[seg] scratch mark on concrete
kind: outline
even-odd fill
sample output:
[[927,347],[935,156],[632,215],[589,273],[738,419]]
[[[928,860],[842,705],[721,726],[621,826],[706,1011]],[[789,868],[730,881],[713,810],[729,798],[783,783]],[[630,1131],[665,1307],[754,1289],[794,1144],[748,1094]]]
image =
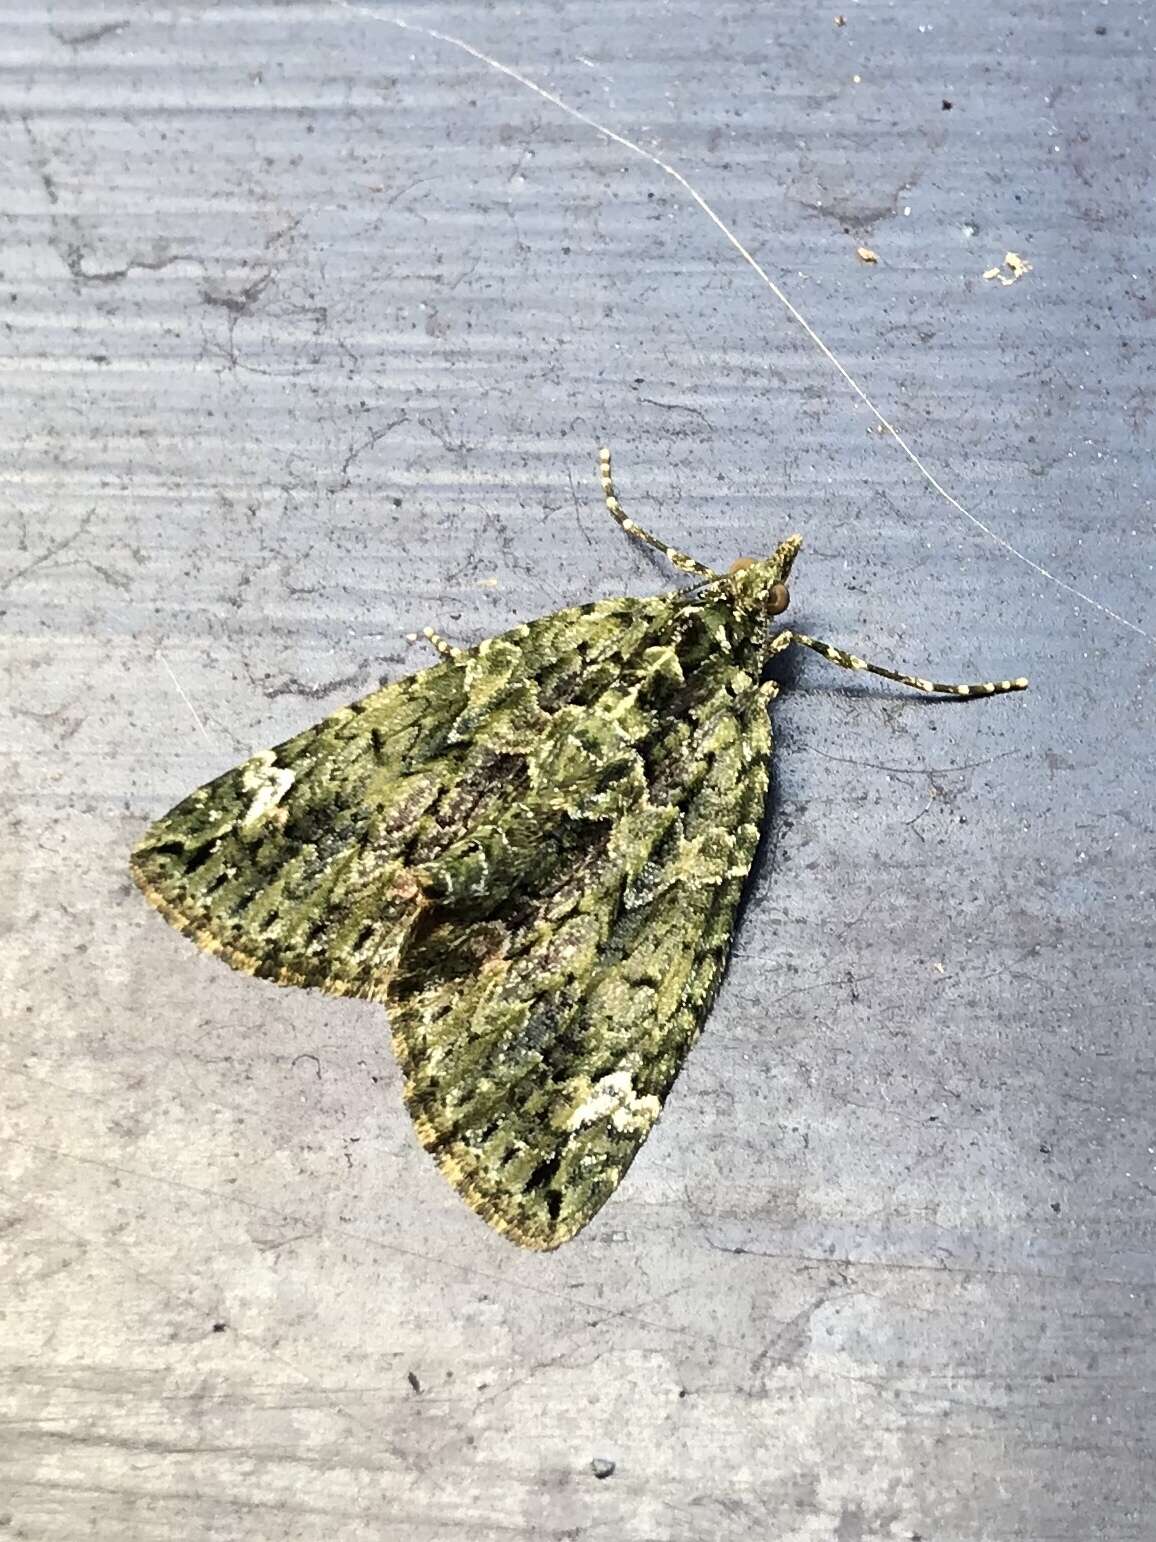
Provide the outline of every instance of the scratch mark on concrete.
[[587,546],[593,548],[594,543],[583,523],[581,513],[581,509],[572,474],[568,469],[567,475],[574,507],[574,523],[586,541]]
[[211,745],[213,741],[204,723],[186,692],[171,667],[163,652],[158,648],[156,652],[156,657],[168,674],[180,696],[193,718],[199,731],[207,743]]

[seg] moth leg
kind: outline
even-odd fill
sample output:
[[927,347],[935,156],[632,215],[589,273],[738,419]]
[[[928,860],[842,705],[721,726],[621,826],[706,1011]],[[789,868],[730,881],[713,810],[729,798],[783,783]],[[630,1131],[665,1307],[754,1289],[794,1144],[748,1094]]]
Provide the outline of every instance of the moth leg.
[[720,576],[688,555],[668,545],[641,527],[626,515],[618,501],[612,478],[610,452],[608,448],[602,448],[599,457],[599,478],[607,509],[611,515],[626,533],[661,553],[674,567],[683,572],[714,580]]
[[868,672],[905,685],[922,692],[949,695],[961,698],[987,696],[1025,689],[1029,683],[1026,677],[1005,680],[965,684],[942,683],[903,673],[865,661],[850,653],[799,632],[778,633],[769,645],[768,654],[778,651],[792,642],[805,646],[829,661],[847,669]]
[[451,644],[443,638],[432,628],[426,626],[423,630],[422,635],[441,656],[452,659],[462,658],[465,651]]

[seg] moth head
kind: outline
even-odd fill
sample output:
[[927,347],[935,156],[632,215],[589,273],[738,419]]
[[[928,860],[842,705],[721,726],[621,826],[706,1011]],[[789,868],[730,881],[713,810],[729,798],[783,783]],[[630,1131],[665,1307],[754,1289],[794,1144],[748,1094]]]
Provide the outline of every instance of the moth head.
[[756,609],[768,617],[780,615],[788,608],[790,597],[787,582],[795,558],[802,544],[802,537],[793,534],[782,542],[771,555],[765,558],[741,558],[732,563],[729,573],[736,603],[745,608]]

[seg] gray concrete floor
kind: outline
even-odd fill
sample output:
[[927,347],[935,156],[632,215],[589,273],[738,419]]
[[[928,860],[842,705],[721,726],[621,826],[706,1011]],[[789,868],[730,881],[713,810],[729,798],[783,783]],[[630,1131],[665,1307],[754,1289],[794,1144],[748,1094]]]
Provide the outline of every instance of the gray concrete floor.
[[[4,1017],[0,1535],[29,1539],[444,1540],[1081,1542],[1154,1536],[1153,773],[1153,10],[1140,3],[852,3],[705,6],[568,0],[546,6],[411,4],[410,20],[462,35],[676,164],[719,209],[986,533],[936,494],[672,179],[454,47],[337,5],[9,6],[3,19],[2,428]],[[598,444],[615,446],[623,502],[673,540],[719,565],[802,529],[795,621],[876,658],[965,679],[1030,673],[1030,694],[972,707],[927,704],[801,658],[779,712],[775,807],[726,987],[660,1124],[616,1198],[576,1242],[548,1257],[518,1253],[461,1206],[411,1136],[380,1011],[236,977],[170,932],[129,886],[125,855],[146,822],[207,777],[424,660],[405,638],[427,622],[468,641],[580,598],[665,587],[667,575],[605,519],[591,473]],[[1011,249],[1034,270],[1009,288],[981,277]]]

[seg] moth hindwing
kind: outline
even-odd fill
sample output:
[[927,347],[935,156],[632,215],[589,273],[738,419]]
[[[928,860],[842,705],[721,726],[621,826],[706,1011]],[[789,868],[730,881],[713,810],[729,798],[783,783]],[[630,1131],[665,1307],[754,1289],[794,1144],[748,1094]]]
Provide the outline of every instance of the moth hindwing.
[[[768,557],[717,576],[685,557],[698,585],[647,599],[616,598],[563,610],[461,651],[368,696],[200,788],[150,828],[132,856],[132,872],[145,895],[178,929],[237,968],[273,980],[384,1003],[410,1109],[421,1142],[469,1204],[496,1229],[527,1248],[550,1249],[579,1232],[615,1190],[654,1123],[703,1021],[724,968],[741,890],[758,843],[767,790],[773,682],[762,682],[767,656],[794,639],[855,667],[875,668],[794,633],[768,634],[768,619],[787,605],[786,580],[800,543],[794,536]],[[657,544],[621,513],[603,456],[603,484],[611,511],[630,533]]]

